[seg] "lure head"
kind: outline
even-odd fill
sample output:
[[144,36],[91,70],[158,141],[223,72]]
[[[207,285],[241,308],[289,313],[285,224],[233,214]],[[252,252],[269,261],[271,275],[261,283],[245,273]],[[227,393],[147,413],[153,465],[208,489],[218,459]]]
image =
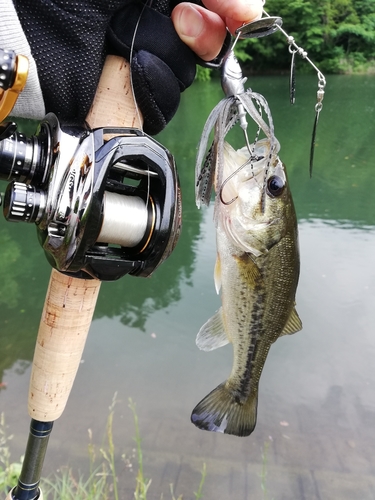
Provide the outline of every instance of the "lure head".
[[247,79],[243,77],[241,67],[233,51],[234,50],[230,50],[224,59],[222,67],[221,84],[226,97],[235,96],[245,92],[244,85]]

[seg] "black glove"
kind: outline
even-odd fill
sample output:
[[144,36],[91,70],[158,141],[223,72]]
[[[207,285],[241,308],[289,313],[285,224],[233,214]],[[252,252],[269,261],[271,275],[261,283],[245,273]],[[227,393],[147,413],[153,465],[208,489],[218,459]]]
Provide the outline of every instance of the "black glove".
[[177,34],[169,17],[137,2],[131,2],[112,17],[108,33],[109,42],[116,53],[131,61],[132,81],[137,102],[143,114],[145,131],[151,134],[155,134],[164,128],[176,112],[180,101],[180,95],[193,81],[195,76],[197,59],[195,55],[181,40]]
[[42,90],[46,112],[54,112],[62,122],[83,124],[95,94],[106,54],[111,53],[119,54],[129,59],[133,35],[136,31],[132,68],[136,99],[144,118],[144,128],[147,133],[155,134],[162,130],[177,110],[181,92],[191,84],[194,78],[196,59],[194,53],[182,43],[175,31],[169,15],[173,6],[169,0],[157,0],[153,8],[145,7],[143,11],[143,3],[135,0],[73,0],[69,2],[62,0],[13,0],[18,16],[36,62],[40,85]]

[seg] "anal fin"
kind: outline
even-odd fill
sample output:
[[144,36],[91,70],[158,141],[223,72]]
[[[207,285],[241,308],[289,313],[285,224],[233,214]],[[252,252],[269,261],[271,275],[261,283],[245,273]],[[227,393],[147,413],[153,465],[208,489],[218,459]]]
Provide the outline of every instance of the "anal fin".
[[223,346],[229,343],[229,340],[225,332],[223,323],[222,312],[222,308],[220,308],[201,328],[197,334],[196,343],[199,349],[206,351],[210,351]]
[[290,335],[302,330],[302,323],[300,318],[294,306],[289,317],[280,335],[281,336],[286,335]]

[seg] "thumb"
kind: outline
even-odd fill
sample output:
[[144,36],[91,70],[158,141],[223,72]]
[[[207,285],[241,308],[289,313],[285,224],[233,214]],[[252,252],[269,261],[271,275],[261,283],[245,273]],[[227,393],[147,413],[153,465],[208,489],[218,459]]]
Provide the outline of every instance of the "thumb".
[[226,28],[225,23],[221,17],[217,14],[204,8],[194,4],[184,2],[177,5],[174,9],[171,16],[174,27],[181,40],[187,45],[203,60],[209,61],[215,58],[219,53],[226,37]]

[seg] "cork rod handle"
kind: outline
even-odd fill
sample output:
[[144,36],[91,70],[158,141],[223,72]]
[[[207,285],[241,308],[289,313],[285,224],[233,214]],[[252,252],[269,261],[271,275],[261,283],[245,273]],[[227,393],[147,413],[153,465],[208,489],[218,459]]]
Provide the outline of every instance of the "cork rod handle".
[[[55,270],[52,270],[39,329],[35,350],[29,392],[28,409],[30,417],[38,421],[47,422],[53,421],[60,417],[65,407],[78,369],[95,308],[101,282],[93,279],[86,280],[64,275]],[[131,86],[129,64],[123,59],[117,56],[108,56],[104,67],[93,103],[87,117],[87,122],[91,128],[110,126],[115,127],[141,127],[142,118],[135,106]]]

